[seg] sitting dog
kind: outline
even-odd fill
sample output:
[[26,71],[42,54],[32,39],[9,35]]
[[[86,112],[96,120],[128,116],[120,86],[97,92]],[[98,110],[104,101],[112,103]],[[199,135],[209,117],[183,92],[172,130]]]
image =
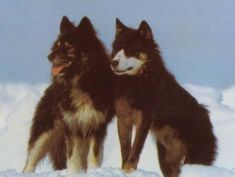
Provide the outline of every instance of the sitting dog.
[[[216,153],[216,139],[213,133],[213,128],[206,108],[197,102],[197,100],[178,84],[174,77],[165,67],[157,44],[155,43],[151,29],[146,21],[142,21],[137,30],[125,26],[118,18],[116,21],[116,37],[113,43],[113,47],[111,67],[116,76],[115,83],[115,109],[118,119],[118,130],[120,142],[122,158],[122,168],[129,172],[136,170],[138,162],[149,129],[155,135],[160,167],[165,177],[178,177],[182,164],[197,164],[210,165],[214,160]],[[131,144],[132,128],[135,123],[136,127],[136,133],[133,144]]]

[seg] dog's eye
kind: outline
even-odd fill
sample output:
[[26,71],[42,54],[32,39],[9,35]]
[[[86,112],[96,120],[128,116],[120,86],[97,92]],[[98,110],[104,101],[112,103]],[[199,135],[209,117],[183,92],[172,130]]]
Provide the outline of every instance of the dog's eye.
[[67,48],[71,48],[72,46],[69,42],[65,42],[65,47]]

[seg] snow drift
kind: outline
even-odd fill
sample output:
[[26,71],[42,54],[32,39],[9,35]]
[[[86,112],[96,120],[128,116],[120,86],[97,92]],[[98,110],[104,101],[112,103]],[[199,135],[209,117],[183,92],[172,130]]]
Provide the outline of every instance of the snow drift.
[[[0,84],[0,168],[0,177],[40,177],[61,177],[68,176],[66,170],[54,172],[47,158],[38,165],[36,173],[30,174],[23,174],[21,173],[26,157],[27,142],[29,135],[29,131],[33,114],[35,107],[47,85],[48,84],[41,84],[32,86],[24,84]],[[207,106],[209,110],[212,123],[214,127],[214,131],[218,139],[218,152],[217,159],[213,166],[209,167],[197,165],[185,165],[182,170],[181,177],[235,177],[235,143],[234,139],[235,127],[235,86],[222,91],[207,87],[197,86],[189,84],[185,84],[184,86],[191,94],[197,98],[199,102]],[[149,135],[140,158],[139,169],[131,174],[127,174],[120,169],[121,158],[116,126],[116,120],[115,118],[108,128],[108,132],[104,148],[104,160],[101,168],[76,175],[76,176],[87,177],[162,177],[157,158],[157,151],[151,135]]]

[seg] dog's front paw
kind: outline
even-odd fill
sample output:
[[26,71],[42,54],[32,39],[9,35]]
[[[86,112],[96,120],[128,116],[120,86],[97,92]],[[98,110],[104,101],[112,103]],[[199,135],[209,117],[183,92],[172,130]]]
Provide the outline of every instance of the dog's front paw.
[[136,170],[137,169],[137,165],[132,163],[125,163],[122,168],[123,168],[124,171],[128,173],[130,173]]

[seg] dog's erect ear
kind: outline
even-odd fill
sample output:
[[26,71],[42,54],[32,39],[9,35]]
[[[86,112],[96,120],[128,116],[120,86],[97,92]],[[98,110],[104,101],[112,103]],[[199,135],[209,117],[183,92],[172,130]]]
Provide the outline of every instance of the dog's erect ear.
[[60,26],[60,32],[63,33],[74,28],[73,22],[72,24],[69,19],[67,18],[69,17],[63,16]]
[[88,17],[84,16],[86,17],[83,17],[80,23],[77,28],[79,28],[87,32],[94,33],[95,33],[95,30],[91,22]]
[[152,31],[150,27],[147,22],[143,20],[140,25],[138,30],[140,34],[146,38],[147,39],[152,39],[153,37]]
[[116,36],[124,29],[127,27],[117,18],[116,19]]

